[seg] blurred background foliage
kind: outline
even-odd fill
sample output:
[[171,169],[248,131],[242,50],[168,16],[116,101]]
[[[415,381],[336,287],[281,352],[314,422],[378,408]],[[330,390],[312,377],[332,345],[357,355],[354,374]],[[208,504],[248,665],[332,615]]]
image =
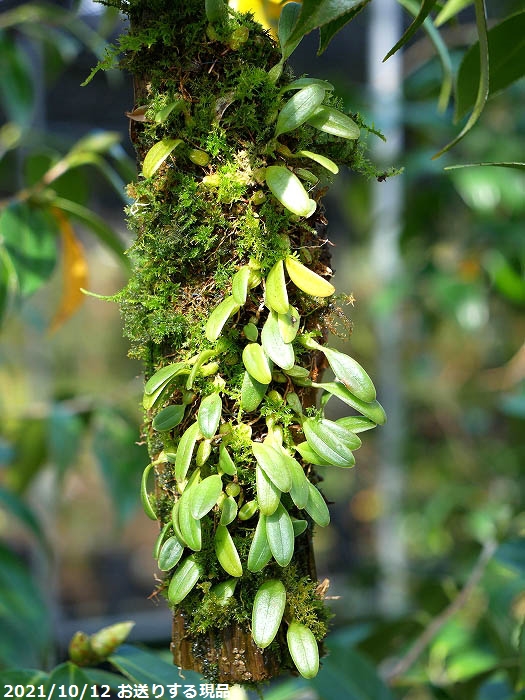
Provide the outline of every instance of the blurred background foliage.
[[[393,391],[401,408],[393,451],[401,474],[394,537],[401,552],[391,606],[384,588],[386,566],[378,544],[378,527],[390,508],[379,465],[390,446],[375,435],[366,441],[352,474],[326,471],[323,489],[331,504],[332,525],[317,534],[318,578],[329,578],[335,619],[322,672],[312,681],[290,679],[268,691],[268,700],[295,699],[517,700],[525,695],[525,511],[524,507],[525,333],[525,172],[524,168],[476,167],[443,170],[447,165],[524,161],[525,83],[519,79],[489,100],[474,131],[438,161],[431,157],[456,134],[451,108],[441,114],[436,107],[442,83],[442,67],[422,32],[406,48],[400,118],[404,144],[393,165],[405,167],[400,179],[399,271],[381,280],[373,260],[374,188],[383,185],[346,175],[337,178],[327,203],[338,288],[357,300],[344,310],[355,331],[350,339],[354,356]],[[42,4],[3,1],[0,7],[0,315],[2,319],[0,354],[0,667],[50,668],[63,659],[71,633],[129,617],[138,621],[131,638],[165,649],[171,628],[167,607],[147,599],[156,584],[151,549],[157,530],[138,509],[138,485],[147,457],[139,438],[141,367],[127,358],[116,305],[78,293],[79,287],[110,296],[125,283],[127,266],[123,251],[132,239],[123,222],[124,184],[134,177],[134,161],[127,143],[125,110],[133,107],[130,80],[112,72],[82,90],[79,86],[123,22],[113,10],[82,1]],[[370,15],[367,9],[316,59],[316,39],[308,35],[294,59],[295,70],[333,81],[350,111],[358,111],[382,129],[366,79],[366,36]],[[458,2],[461,14],[443,27],[455,71],[473,37],[472,3]],[[399,326],[398,361],[381,351],[378,335],[394,319]],[[493,21],[524,9],[522,2],[487,3]],[[275,22],[279,3],[263,0],[247,4]],[[517,61],[525,65],[523,39],[513,45]],[[157,655],[159,674],[167,672],[168,654]],[[334,331],[345,326],[334,313]]]

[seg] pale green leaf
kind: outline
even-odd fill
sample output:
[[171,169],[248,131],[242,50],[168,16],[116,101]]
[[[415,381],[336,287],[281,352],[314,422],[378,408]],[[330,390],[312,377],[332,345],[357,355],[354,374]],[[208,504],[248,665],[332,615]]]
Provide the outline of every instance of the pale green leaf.
[[273,195],[280,201],[283,206],[296,215],[307,218],[312,215],[316,208],[316,203],[309,196],[298,177],[284,166],[270,166],[266,168],[266,182]]
[[172,152],[176,148],[184,142],[180,139],[163,139],[152,146],[144,158],[142,172],[145,178],[150,178],[160,167]]
[[272,579],[263,583],[258,589],[254,599],[252,614],[252,637],[259,648],[265,648],[269,646],[276,636],[280,626],[286,603],[286,590],[281,580]]
[[293,130],[297,128],[305,122],[312,116],[319,105],[323,102],[325,95],[325,89],[320,85],[315,83],[306,86],[298,91],[288,100],[279,113],[277,120],[275,136],[277,137],[282,134]]

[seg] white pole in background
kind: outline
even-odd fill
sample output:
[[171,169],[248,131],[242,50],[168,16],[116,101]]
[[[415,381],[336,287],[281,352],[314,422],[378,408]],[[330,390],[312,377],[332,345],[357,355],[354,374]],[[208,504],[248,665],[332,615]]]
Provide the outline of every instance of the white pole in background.
[[[388,417],[387,423],[378,430],[378,462],[376,487],[382,509],[375,528],[376,548],[380,580],[378,592],[380,610],[386,615],[394,616],[405,610],[407,597],[406,551],[402,531],[403,499],[405,480],[405,472],[403,463],[404,415],[402,392],[401,350],[403,338],[401,313],[398,302],[392,301],[386,312],[377,312],[375,320],[375,328],[380,366],[377,373],[379,398],[385,409]],[[373,161],[380,166],[400,165],[402,142],[402,59],[400,51],[383,63],[383,58],[399,39],[403,32],[401,10],[396,0],[374,0],[369,5],[370,15],[368,51],[369,85],[374,123],[386,137],[386,144],[378,141],[372,152]],[[401,279],[403,267],[399,243],[404,195],[402,176],[397,176],[382,182],[374,182],[372,186],[371,269],[377,283],[378,294],[383,295]]]

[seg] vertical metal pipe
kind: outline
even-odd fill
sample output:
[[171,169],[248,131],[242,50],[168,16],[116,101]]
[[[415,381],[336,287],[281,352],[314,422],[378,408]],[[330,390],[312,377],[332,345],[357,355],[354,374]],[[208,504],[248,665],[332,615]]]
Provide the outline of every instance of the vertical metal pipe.
[[[382,516],[376,522],[375,535],[380,581],[378,593],[380,609],[387,615],[396,615],[404,609],[407,597],[406,554],[402,530],[403,497],[405,486],[405,472],[403,463],[404,417],[402,390],[401,352],[403,337],[401,312],[398,303],[392,301],[387,312],[377,312],[375,320],[375,328],[380,366],[377,374],[380,399],[388,414],[388,423],[378,431],[378,446],[377,491],[383,506]],[[402,34],[401,10],[396,0],[375,0],[370,4],[369,45],[369,84],[374,122],[386,136],[387,141],[374,147],[372,154],[375,162],[386,166],[399,164],[402,146],[402,60],[400,51],[382,64],[383,58]],[[372,190],[371,268],[377,282],[377,290],[383,294],[400,280],[403,270],[399,241],[400,237],[403,203],[403,183],[401,177],[395,177],[383,182],[373,182]]]

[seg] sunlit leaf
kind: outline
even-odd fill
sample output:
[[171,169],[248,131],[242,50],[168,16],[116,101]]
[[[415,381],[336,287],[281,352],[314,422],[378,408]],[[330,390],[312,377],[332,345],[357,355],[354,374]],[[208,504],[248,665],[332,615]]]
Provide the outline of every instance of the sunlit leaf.
[[319,654],[317,641],[310,629],[294,620],[290,623],[287,633],[287,642],[291,657],[297,669],[302,676],[306,678],[312,678],[317,675],[319,668]]
[[266,385],[271,382],[271,368],[270,361],[264,352],[262,346],[257,343],[248,343],[243,350],[242,357],[243,363],[247,371],[255,380],[261,384]]
[[180,603],[192,590],[198,581],[201,575],[201,567],[190,554],[179,566],[172,577],[168,589],[168,600],[171,604],[176,605]]
[[198,485],[198,481],[190,481],[183,492],[179,500],[178,519],[182,540],[188,547],[194,551],[200,551],[202,548],[202,531],[201,520],[194,517],[191,508],[194,492]]
[[310,197],[298,177],[284,166],[270,166],[266,168],[266,182],[273,195],[280,201],[283,206],[296,215],[308,218],[312,215],[316,208],[316,203]]
[[305,266],[292,256],[286,257],[286,268],[289,275],[292,280],[297,287],[306,293],[312,296],[325,297],[331,296],[335,291],[335,287],[329,282]]
[[243,572],[241,561],[233,540],[227,528],[222,525],[218,525],[215,534],[215,551],[220,564],[224,570],[232,576],[237,577],[242,576]]
[[253,537],[248,556],[247,567],[249,571],[255,573],[263,569],[270,560],[272,556],[271,550],[266,535],[266,517],[261,512]]
[[314,383],[313,381],[312,386],[323,389],[341,400],[348,405],[359,411],[363,415],[379,425],[383,425],[386,421],[386,415],[384,409],[378,401],[366,402],[359,399],[342,384],[339,382]]
[[181,438],[177,450],[175,464],[175,478],[179,483],[184,481],[192,458],[199,432],[199,424],[196,422],[186,429]]
[[459,14],[459,12],[468,6],[473,4],[473,0],[448,0],[441,9],[434,21],[436,27],[443,25],[443,24]]
[[277,120],[275,136],[277,137],[282,134],[294,130],[309,119],[314,113],[317,107],[323,102],[325,95],[325,89],[320,85],[315,83],[306,86],[298,91],[288,100],[279,113]]
[[264,397],[268,388],[268,384],[259,382],[246,371],[244,374],[241,390],[240,401],[240,407],[245,411],[250,412],[255,411]]
[[163,139],[152,146],[144,158],[142,172],[145,178],[150,178],[160,167],[172,152],[176,148],[184,142],[180,139]]
[[252,636],[258,647],[265,648],[269,646],[276,636],[280,626],[286,603],[286,590],[282,581],[274,578],[263,583],[258,589],[254,599],[252,614]]
[[271,309],[281,314],[286,314],[289,310],[290,306],[289,304],[285,277],[283,260],[279,260],[271,269],[265,281],[265,303]]
[[199,483],[193,486],[190,494],[188,498],[188,503],[192,516],[197,519],[201,519],[213,508],[222,492],[222,480],[219,475],[215,474],[204,479]]
[[333,91],[334,87],[332,84],[325,80],[309,77],[303,77],[293,81],[281,88],[280,93],[284,93],[290,90],[300,90],[310,85],[318,85],[324,88],[325,91]]
[[216,392],[205,397],[201,402],[198,413],[198,422],[201,433],[207,438],[212,438],[216,433],[219,425],[222,412],[222,401],[220,395]]
[[141,481],[141,487],[140,491],[143,508],[145,513],[149,518],[153,520],[157,520],[157,515],[153,507],[148,490],[147,486],[149,474],[153,469],[153,464],[149,464],[144,470]]
[[323,155],[306,150],[299,150],[293,155],[300,157],[308,158],[316,162],[334,174],[337,174],[339,171],[337,164],[330,159]]
[[288,512],[281,503],[276,510],[271,514],[266,517],[266,536],[273,556],[276,562],[282,567],[288,566],[292,558],[294,550],[294,532],[290,516]]
[[278,322],[278,316],[276,312],[270,311],[263,327],[261,334],[261,343],[264,351],[269,358],[278,366],[285,370],[289,370],[294,367],[295,359],[295,354],[292,345],[283,341]]
[[240,306],[234,298],[233,296],[227,296],[212,312],[207,322],[205,332],[207,339],[212,342],[218,339],[224,326],[230,317],[234,315],[239,310]]
[[342,138],[350,140],[355,140],[359,138],[360,130],[357,124],[348,116],[336,109],[325,105],[316,108],[314,113],[307,121],[307,123],[324,132]]
[[256,466],[256,487],[257,501],[262,515],[270,515],[275,512],[280,502],[281,492],[274,484],[258,463]]
[[317,487],[310,482],[308,482],[309,486],[309,498],[307,503],[305,509],[308,514],[317,525],[324,527],[328,525],[330,521],[330,516],[327,504]]
[[282,338],[285,343],[292,343],[296,337],[300,324],[300,315],[297,309],[290,305],[287,313],[278,313],[278,327]]
[[161,571],[168,571],[178,564],[182,556],[184,549],[184,547],[176,536],[171,536],[163,544],[160,550],[158,560],[158,566]]
[[281,492],[286,492],[290,491],[292,484],[292,479],[286,459],[281,452],[268,443],[252,442],[252,450],[259,465],[269,478]]

